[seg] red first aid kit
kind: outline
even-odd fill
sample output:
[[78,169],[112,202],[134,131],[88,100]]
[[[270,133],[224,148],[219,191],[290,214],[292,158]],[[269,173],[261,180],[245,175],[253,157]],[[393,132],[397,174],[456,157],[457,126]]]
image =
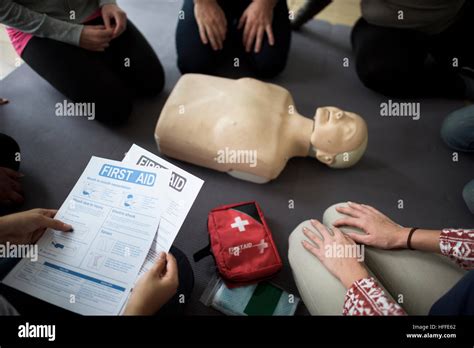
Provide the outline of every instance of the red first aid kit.
[[219,272],[228,287],[236,287],[255,283],[273,276],[282,268],[282,262],[263,214],[257,202],[246,202],[236,204],[221,206],[210,211],[208,218],[208,228],[210,243],[207,247],[193,255],[196,262],[209,255],[213,255]]

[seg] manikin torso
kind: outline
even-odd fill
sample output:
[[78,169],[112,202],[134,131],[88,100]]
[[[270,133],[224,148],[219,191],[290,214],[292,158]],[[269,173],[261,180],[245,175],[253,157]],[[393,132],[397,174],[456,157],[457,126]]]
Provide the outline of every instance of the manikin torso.
[[231,174],[236,177],[258,183],[264,183],[277,177],[281,173],[290,157],[307,156],[311,148],[310,140],[315,121],[297,114],[292,95],[285,89],[273,84],[265,83],[249,78],[234,80],[195,74],[185,74],[178,82],[169,97],[162,111],[156,128],[155,135],[160,151],[165,155],[195,164]]

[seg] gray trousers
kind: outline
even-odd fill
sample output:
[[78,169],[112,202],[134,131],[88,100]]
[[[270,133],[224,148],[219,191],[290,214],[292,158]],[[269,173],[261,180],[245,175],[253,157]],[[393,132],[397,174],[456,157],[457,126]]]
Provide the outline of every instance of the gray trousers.
[[[382,250],[369,247],[365,247],[365,264],[370,274],[375,277],[387,295],[392,297],[409,315],[427,315],[432,305],[461,279],[465,272],[446,257],[439,255],[425,252],[410,250]],[[307,239],[302,232],[303,225],[314,231],[309,220],[301,223],[291,234],[289,238],[289,250],[288,255],[294,278],[302,299],[309,311],[313,315],[341,315],[345,296],[347,289],[325,267],[319,260],[301,245],[302,240]],[[323,224],[329,227],[333,227],[332,223],[343,216],[335,210],[336,204],[324,211]],[[351,228],[340,228],[344,232],[350,231],[362,233],[359,229]]]

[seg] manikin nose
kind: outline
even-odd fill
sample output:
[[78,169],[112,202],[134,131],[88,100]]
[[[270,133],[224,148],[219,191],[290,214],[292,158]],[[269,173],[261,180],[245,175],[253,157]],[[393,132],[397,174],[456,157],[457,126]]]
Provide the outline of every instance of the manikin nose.
[[338,111],[340,112],[337,112],[335,116],[336,116],[336,120],[337,118],[338,120],[342,118],[344,115],[342,111]]

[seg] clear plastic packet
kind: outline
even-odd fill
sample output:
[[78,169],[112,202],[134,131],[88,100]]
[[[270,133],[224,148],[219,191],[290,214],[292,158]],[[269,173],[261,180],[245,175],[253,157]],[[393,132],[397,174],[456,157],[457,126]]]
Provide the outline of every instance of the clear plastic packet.
[[208,285],[202,295],[200,301],[207,306],[211,307],[227,315],[236,316],[255,316],[259,315],[276,316],[293,316],[301,299],[289,293],[270,282],[263,282],[256,284],[230,289],[225,284],[221,278],[217,277],[208,283]]

